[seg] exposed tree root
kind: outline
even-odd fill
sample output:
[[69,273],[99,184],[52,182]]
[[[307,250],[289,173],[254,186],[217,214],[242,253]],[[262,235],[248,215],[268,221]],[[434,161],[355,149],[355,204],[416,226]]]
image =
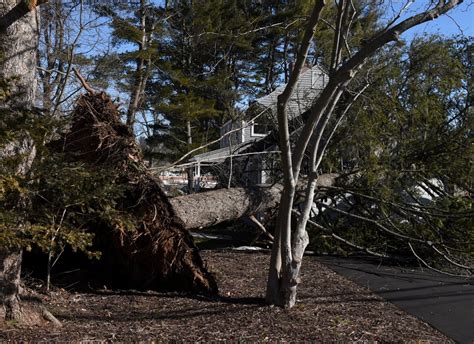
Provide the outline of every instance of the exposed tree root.
[[[16,325],[25,326],[37,326],[48,325],[48,323],[58,327],[62,327],[62,323],[44,306],[40,296],[28,287],[22,286],[19,299],[18,307],[18,317],[14,319],[8,319],[5,313],[6,311],[5,307],[0,307],[0,332],[3,327],[8,327],[9,325],[18,326]],[[2,293],[0,291],[0,297],[2,297]]]
[[117,108],[107,94],[90,92],[79,98],[75,109],[71,128],[61,141],[53,144],[75,160],[85,162],[95,169],[106,169],[114,171],[115,183],[125,187],[125,193],[117,202],[117,208],[132,216],[135,229],[131,231],[125,230],[111,221],[98,223],[91,227],[96,236],[96,249],[102,251],[101,267],[106,276],[122,288],[161,290],[165,289],[192,292],[217,293],[217,285],[213,276],[207,271],[190,235],[179,218],[175,214],[172,207],[156,179],[148,171],[141,155],[140,150],[130,129],[120,121]]

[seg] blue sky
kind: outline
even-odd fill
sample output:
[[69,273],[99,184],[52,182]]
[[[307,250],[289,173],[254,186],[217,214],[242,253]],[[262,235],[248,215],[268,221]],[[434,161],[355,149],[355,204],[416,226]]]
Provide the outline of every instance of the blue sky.
[[[465,2],[453,10],[437,19],[418,26],[404,33],[401,38],[409,43],[415,37],[424,36],[430,34],[437,34],[445,36],[453,36],[457,35],[474,36],[474,0],[465,0]],[[93,30],[85,30],[81,38],[81,47],[77,51],[89,56],[91,49],[95,53],[111,49],[121,51],[125,51],[129,49],[126,45],[112,48],[110,44],[110,29],[100,26]],[[393,18],[393,15],[409,1],[411,4],[400,20],[417,13],[430,2],[426,0],[391,0],[389,1],[385,0],[382,4],[386,10],[384,13],[386,20]],[[122,94],[113,87],[107,91],[116,96],[120,94],[123,104],[126,104],[127,94]],[[163,5],[164,0],[150,0],[153,4]],[[73,37],[75,33],[73,29],[71,33]],[[86,21],[91,18],[85,18]]]
[[439,34],[445,36],[450,36],[462,34],[466,36],[474,36],[474,5],[471,1],[467,1],[454,9],[447,14],[440,17],[435,20],[418,26],[406,32],[403,37],[408,40],[409,40],[415,36],[426,35],[427,33],[432,34]]
[[[467,36],[474,36],[474,3],[470,0],[464,0],[465,2],[450,12],[449,16],[443,16],[429,23],[422,25],[407,32],[407,35],[411,37],[415,34],[433,33],[447,35],[445,36],[456,35],[462,33]],[[397,7],[402,6],[408,0],[385,0],[384,4],[390,4],[390,6]],[[411,9],[418,9],[427,3],[427,1],[414,0]],[[164,6],[164,0],[149,0],[152,4]]]

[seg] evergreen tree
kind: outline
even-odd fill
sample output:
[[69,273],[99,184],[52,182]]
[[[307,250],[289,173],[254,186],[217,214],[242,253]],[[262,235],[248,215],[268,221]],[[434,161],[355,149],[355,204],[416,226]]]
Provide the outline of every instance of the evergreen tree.
[[[376,219],[390,218],[403,234],[421,235],[434,242],[441,239],[447,246],[455,247],[460,256],[472,259],[472,243],[474,232],[471,195],[473,190],[472,158],[473,154],[472,135],[473,120],[472,73],[473,52],[472,38],[449,39],[437,36],[415,39],[407,46],[391,49],[377,59],[385,68],[373,73],[370,86],[348,114],[347,121],[336,135],[329,150],[324,169],[328,171],[344,173],[351,172],[356,174],[347,185],[353,193],[352,199],[346,201],[349,212],[354,215]],[[352,241],[376,251],[411,254],[411,250],[405,252],[400,242],[380,235],[380,228],[350,216],[340,217],[336,221],[330,216],[323,220]],[[429,256],[433,263],[439,261],[425,246],[413,244],[417,251]],[[342,192],[336,191],[330,196],[338,200],[347,190]]]
[[108,51],[102,55],[95,57],[96,63],[101,65],[93,72],[95,80],[107,80],[109,84],[100,83],[102,87],[107,86],[115,88],[126,97],[127,103],[123,110],[125,123],[133,129],[139,128],[136,115],[141,114],[144,121],[146,121],[149,110],[146,100],[146,90],[148,81],[156,72],[157,67],[155,63],[161,52],[158,39],[162,33],[164,21],[164,9],[146,0],[141,0],[137,3],[124,4],[114,7],[105,5],[95,6],[95,11],[100,15],[110,18],[110,24],[112,40],[114,51]]

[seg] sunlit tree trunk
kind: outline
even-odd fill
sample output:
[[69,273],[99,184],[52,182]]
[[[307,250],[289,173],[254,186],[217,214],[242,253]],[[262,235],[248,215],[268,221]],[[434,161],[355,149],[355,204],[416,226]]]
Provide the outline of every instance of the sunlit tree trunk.
[[138,43],[138,53],[140,56],[136,58],[136,69],[133,78],[134,78],[133,85],[130,96],[130,102],[127,111],[126,123],[133,129],[135,122],[137,112],[138,112],[144,96],[150,65],[150,58],[145,58],[142,56],[143,52],[149,49],[149,44],[152,34],[147,32],[146,21],[146,0],[141,0],[139,12],[140,20],[140,27],[141,37]]
[[[0,103],[1,108],[19,111],[30,108],[34,105],[36,85],[36,63],[37,35],[38,25],[36,9],[37,1],[30,1],[2,0],[0,5],[0,79],[8,83],[9,96]],[[22,254],[20,249],[2,248],[0,243],[0,255],[2,271],[0,277],[0,284],[2,288],[3,301],[6,312],[6,319],[18,319],[21,315],[19,300],[20,276],[21,270]],[[20,133],[20,138],[8,144],[0,150],[0,158],[15,155],[20,155],[24,156],[14,171],[7,171],[19,174],[26,174],[30,168],[34,155],[34,147],[27,133]],[[17,208],[24,208],[26,201],[18,199]],[[18,228],[22,226],[23,218],[17,218]]]
[[[186,169],[188,184],[188,193],[190,194],[194,193],[195,186],[194,183],[194,167],[192,166]],[[189,147],[189,149],[191,149],[193,141],[192,136],[192,132],[191,121],[189,120],[187,121],[186,122],[186,140]]]

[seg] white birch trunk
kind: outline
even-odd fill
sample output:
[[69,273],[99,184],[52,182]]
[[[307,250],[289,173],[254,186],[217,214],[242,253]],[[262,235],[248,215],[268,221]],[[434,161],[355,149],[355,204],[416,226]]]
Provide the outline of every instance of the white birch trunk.
[[[431,8],[407,18],[395,24],[396,20],[367,40],[365,44],[346,61],[341,64],[341,51],[343,46],[344,32],[348,32],[345,22],[350,2],[343,0],[339,1],[339,14],[337,19],[336,30],[329,82],[311,108],[309,117],[296,139],[295,148],[291,148],[289,141],[287,106],[298,81],[301,69],[306,60],[309,46],[319,20],[319,13],[326,3],[322,0],[316,2],[298,53],[295,68],[285,89],[278,99],[277,117],[279,126],[280,146],[282,153],[282,166],[284,177],[284,188],[281,198],[275,243],[272,252],[266,296],[269,303],[289,308],[296,303],[296,293],[304,251],[309,241],[306,226],[317,185],[317,169],[323,156],[317,156],[321,138],[326,128],[328,120],[332,114],[344,89],[356,75],[368,59],[387,43],[397,41],[400,34],[415,26],[432,20],[447,12],[463,2],[462,0],[440,1],[436,4],[430,2]],[[294,187],[298,182],[303,157],[308,153],[312,156],[311,167],[312,171],[307,185],[303,210],[296,227],[292,230],[291,225],[292,207],[295,194]],[[308,152],[307,148],[312,137],[316,137],[313,143],[313,152]]]

